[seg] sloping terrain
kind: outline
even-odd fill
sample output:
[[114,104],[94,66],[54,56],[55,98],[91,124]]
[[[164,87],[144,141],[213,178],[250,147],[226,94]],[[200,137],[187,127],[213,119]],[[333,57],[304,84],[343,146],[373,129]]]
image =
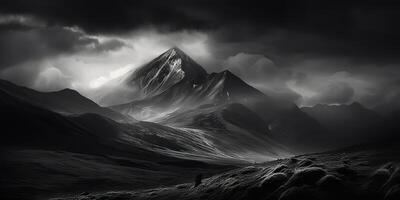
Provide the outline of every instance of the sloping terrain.
[[233,103],[235,104],[217,105],[219,106],[209,105],[203,105],[186,111],[173,113],[168,116],[158,123],[169,125],[175,127],[181,127],[187,130],[194,130],[201,131],[205,133],[209,133],[211,140],[223,151],[234,151],[237,156],[241,154],[242,159],[251,160],[255,162],[259,162],[265,160],[270,160],[270,158],[277,158],[289,155],[287,149],[273,141],[269,136],[269,132],[267,127],[259,116],[241,104]]
[[[59,194],[74,193],[78,191],[102,191],[116,189],[153,187],[155,185],[165,185],[190,180],[199,173],[212,174],[231,167],[227,165],[208,164],[198,161],[193,161],[170,156],[165,153],[154,151],[143,145],[139,145],[124,139],[124,131],[129,131],[125,126],[140,130],[141,125],[120,124],[109,119],[95,114],[86,114],[78,116],[66,116],[32,105],[0,90],[0,102],[2,129],[0,136],[1,154],[0,158],[2,171],[0,189],[2,199],[38,199]],[[173,149],[166,142],[158,141],[164,146],[159,148],[164,150]],[[141,141],[151,142],[155,139],[150,137]],[[133,136],[136,132],[128,132]],[[152,129],[157,133],[157,128]],[[153,144],[158,144],[155,140]]]
[[131,145],[140,146],[146,149],[171,156],[186,159],[197,160],[210,163],[225,164],[243,164],[251,162],[259,162],[267,160],[272,160],[276,158],[287,156],[287,153],[279,146],[269,142],[265,139],[257,138],[244,132],[237,131],[217,130],[207,130],[195,128],[180,128],[164,126],[157,124],[146,122],[141,122],[134,126],[130,126],[130,131],[121,136],[126,141],[128,141]]
[[170,187],[163,187],[144,190],[113,192],[80,195],[63,199],[73,200],[96,199],[108,200],[141,199],[164,200],[175,199],[190,200],[199,199],[222,200],[230,199],[239,200],[257,199],[270,200],[299,200],[362,199],[369,199],[374,200],[378,199],[393,200],[400,198],[400,150],[397,144],[385,145],[387,146],[347,149],[338,151],[306,155],[264,163],[230,171],[204,179],[198,187],[191,183],[181,184]]

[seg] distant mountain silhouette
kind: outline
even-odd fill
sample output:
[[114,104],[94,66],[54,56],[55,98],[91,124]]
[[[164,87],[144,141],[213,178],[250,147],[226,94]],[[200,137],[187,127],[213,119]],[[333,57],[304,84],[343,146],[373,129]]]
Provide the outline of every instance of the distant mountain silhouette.
[[0,106],[2,111],[1,120],[4,123],[2,127],[1,142],[2,146],[13,146],[35,148],[43,149],[64,150],[75,152],[100,154],[104,153],[112,155],[114,151],[118,152],[116,147],[121,148],[125,146],[125,151],[132,150],[137,150],[137,148],[130,145],[124,145],[118,142],[119,132],[117,125],[114,121],[96,114],[87,114],[72,116],[65,116],[60,114],[40,107],[0,90]]
[[131,122],[135,121],[132,117],[123,115],[119,113],[107,108],[101,107],[94,102],[78,93],[77,91],[70,89],[64,89],[59,91],[51,92],[41,92],[28,88],[16,85],[8,81],[0,80],[0,90],[17,98],[21,99],[30,103],[36,105],[46,108],[53,111],[65,114],[72,114],[95,113],[104,116],[117,121],[124,122]]
[[378,114],[373,111],[366,108],[359,103],[355,102],[348,105],[326,105],[318,104],[312,107],[305,107],[301,108],[303,111],[318,121],[324,126],[331,132],[333,138],[336,139],[331,142],[339,143],[343,143],[352,144],[359,142],[363,139],[368,140],[368,138],[372,137],[372,134],[376,134],[382,122],[382,117]]
[[400,110],[396,110],[392,112],[391,112],[384,116],[379,131],[384,132],[384,135],[387,135],[387,139],[391,141],[400,141],[400,124],[399,126],[400,118]]

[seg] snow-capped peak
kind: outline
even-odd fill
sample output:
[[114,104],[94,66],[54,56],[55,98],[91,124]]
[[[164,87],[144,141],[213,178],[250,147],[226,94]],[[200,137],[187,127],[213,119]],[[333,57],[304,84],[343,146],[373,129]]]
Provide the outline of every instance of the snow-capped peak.
[[145,98],[157,95],[163,92],[172,86],[182,81],[188,82],[191,84],[200,84],[206,78],[207,74],[205,70],[181,50],[177,47],[173,47],[162,54],[158,57],[151,61],[147,64],[136,70],[133,74],[129,76],[127,80],[128,84],[132,85],[139,89],[141,94],[138,98]]
[[161,57],[165,58],[166,59],[170,59],[174,57],[179,57],[179,58],[188,62],[194,62],[189,56],[180,49],[177,47],[173,47],[171,48],[162,54]]

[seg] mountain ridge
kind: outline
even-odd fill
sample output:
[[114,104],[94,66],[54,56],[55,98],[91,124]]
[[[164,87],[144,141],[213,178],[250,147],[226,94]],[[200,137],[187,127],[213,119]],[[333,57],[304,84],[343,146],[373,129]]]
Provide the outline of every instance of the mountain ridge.
[[42,92],[38,91],[25,87],[17,85],[9,81],[3,80],[0,79],[0,90],[13,96],[24,100],[29,102],[29,103],[43,107],[53,111],[65,114],[75,114],[92,113],[96,113],[109,118],[113,119],[117,121],[130,123],[136,121],[136,120],[129,116],[126,116],[107,108],[99,106],[96,103],[80,94],[80,93],[74,90],[67,88],[58,91],[46,92]]
[[305,107],[301,108],[301,110],[315,119],[321,124],[329,131],[332,136],[336,138],[332,141],[338,144],[342,142],[345,146],[348,145],[354,145],[356,141],[359,142],[360,138],[367,140],[374,136],[378,131],[382,129],[381,125],[383,120],[382,116],[372,110],[366,108],[358,102],[352,102],[354,103],[339,105],[334,105],[318,104],[314,106],[310,107]]

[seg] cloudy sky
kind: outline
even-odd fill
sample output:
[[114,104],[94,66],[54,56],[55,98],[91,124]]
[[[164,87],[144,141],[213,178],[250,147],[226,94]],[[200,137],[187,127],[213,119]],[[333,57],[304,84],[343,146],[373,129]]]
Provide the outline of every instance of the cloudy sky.
[[178,46],[210,72],[228,69],[268,95],[282,97],[295,102],[301,106],[310,106],[318,103],[331,104],[340,104],[358,101],[370,108],[388,111],[400,108],[400,7],[393,1],[378,0],[340,1],[307,0],[267,1],[205,0],[163,0],[137,0],[133,1],[115,0],[106,2],[87,0],[29,0],[0,1],[0,78],[43,91],[51,91],[68,87],[75,89],[95,100],[97,91],[111,80],[148,61],[173,46]]

